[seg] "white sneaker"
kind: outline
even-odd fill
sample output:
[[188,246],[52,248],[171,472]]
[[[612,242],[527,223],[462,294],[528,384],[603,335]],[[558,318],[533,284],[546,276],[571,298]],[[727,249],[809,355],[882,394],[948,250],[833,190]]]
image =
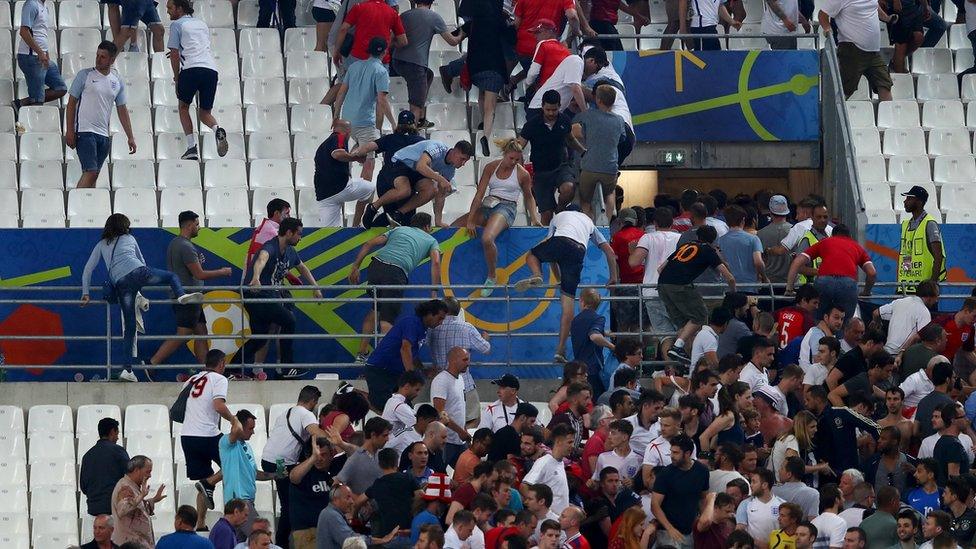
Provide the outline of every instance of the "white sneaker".
[[193,292],[184,294],[177,298],[178,304],[195,304],[203,302],[203,294],[199,292]]
[[127,382],[138,382],[138,380],[134,373],[130,370],[123,370],[119,375],[119,380]]

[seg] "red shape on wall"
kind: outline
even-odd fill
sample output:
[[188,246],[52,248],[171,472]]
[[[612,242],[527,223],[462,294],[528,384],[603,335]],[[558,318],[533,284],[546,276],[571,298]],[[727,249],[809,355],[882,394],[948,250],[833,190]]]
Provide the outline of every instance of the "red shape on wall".
[[[53,364],[66,353],[66,344],[64,340],[30,340],[26,339],[10,340],[3,339],[4,336],[59,336],[64,335],[63,326],[59,314],[47,310],[33,305],[21,305],[0,323],[0,348],[5,356],[6,362],[10,364],[31,364],[46,365]],[[44,369],[29,369],[28,372],[33,375],[41,375]]]

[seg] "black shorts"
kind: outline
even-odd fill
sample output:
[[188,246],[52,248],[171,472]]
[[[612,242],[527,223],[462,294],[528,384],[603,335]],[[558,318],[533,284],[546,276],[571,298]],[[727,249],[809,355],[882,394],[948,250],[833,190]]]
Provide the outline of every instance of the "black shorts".
[[201,304],[188,304],[184,305],[178,304],[173,304],[172,307],[176,322],[177,328],[183,328],[193,330],[200,324],[206,324],[206,318]]
[[409,179],[411,188],[415,191],[417,185],[424,177],[423,175],[399,161],[395,161],[391,168],[391,182],[394,182],[396,178],[403,176]]
[[336,13],[332,10],[325,8],[316,7],[312,7],[311,12],[314,20],[318,23],[330,23],[335,21],[336,17]]
[[220,465],[219,442],[223,435],[216,435],[212,437],[205,437],[181,435],[181,442],[185,457],[187,478],[194,481],[208,478],[214,474],[213,463]]
[[914,34],[923,32],[923,17],[925,12],[919,5],[913,10],[904,10],[899,15],[898,21],[892,25],[888,25],[889,40],[891,44],[910,44],[914,39]]
[[569,238],[558,236],[545,240],[531,249],[531,253],[542,262],[555,263],[559,266],[560,274],[560,287],[563,294],[574,298],[580,281],[586,249],[583,245]]
[[190,105],[195,97],[199,92],[197,99],[200,110],[209,111],[213,109],[218,80],[218,73],[214,70],[202,67],[194,67],[180,71],[176,89],[178,101]]
[[536,202],[537,208],[540,212],[554,211],[557,206],[555,197],[555,193],[559,186],[566,182],[575,182],[572,169],[568,164],[563,164],[554,170],[546,171],[535,171],[533,175],[532,191]]
[[[367,270],[367,281],[370,286],[381,285],[405,285],[409,282],[407,276],[401,268],[378,260],[374,258]],[[377,306],[377,311],[380,320],[393,324],[402,310],[403,302],[395,301],[384,301],[390,299],[401,299],[404,295],[404,290],[390,289],[376,289],[374,292],[378,301]]]

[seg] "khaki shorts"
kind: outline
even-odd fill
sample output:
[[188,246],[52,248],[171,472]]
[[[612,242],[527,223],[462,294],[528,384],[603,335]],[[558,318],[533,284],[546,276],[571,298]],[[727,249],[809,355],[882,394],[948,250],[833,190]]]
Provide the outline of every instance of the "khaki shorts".
[[850,97],[857,89],[862,75],[866,77],[872,91],[883,89],[891,90],[893,83],[886,64],[879,52],[868,52],[861,50],[851,42],[841,42],[838,47],[837,53],[842,82],[843,90],[846,97]]
[[659,296],[664,305],[672,324],[679,330],[689,322],[703,326],[707,321],[708,311],[701,295],[696,289],[694,285],[659,284],[658,288]]
[[600,187],[602,196],[607,196],[614,193],[617,181],[617,174],[607,174],[584,171],[580,171],[579,184],[580,202],[586,204],[591,203],[598,185]]
[[294,549],[315,549],[317,541],[317,528],[313,527],[292,532],[292,541]]
[[[358,147],[375,141],[380,138],[380,131],[374,126],[367,126],[365,127],[353,127],[350,132],[350,136],[356,143]],[[371,152],[366,156],[369,158],[375,158],[375,152]]]

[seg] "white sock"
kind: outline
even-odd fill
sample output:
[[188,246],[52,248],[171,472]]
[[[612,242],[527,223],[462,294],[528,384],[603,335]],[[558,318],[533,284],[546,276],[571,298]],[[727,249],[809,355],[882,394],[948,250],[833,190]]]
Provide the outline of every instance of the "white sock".
[[683,349],[685,345],[685,342],[681,339],[680,338],[675,340],[674,347],[675,347],[679,349]]
[[187,148],[191,148],[196,146],[196,135],[195,133],[185,134],[187,144]]

